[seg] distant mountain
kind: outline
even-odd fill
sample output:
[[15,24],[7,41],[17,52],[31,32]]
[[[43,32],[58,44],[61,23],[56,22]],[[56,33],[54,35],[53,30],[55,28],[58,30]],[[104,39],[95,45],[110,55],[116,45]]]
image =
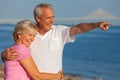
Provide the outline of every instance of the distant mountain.
[[119,17],[115,16],[104,10],[100,8],[101,9],[97,9],[97,10],[93,12],[88,15],[81,17],[81,20],[97,20],[95,19],[100,20],[105,20],[103,19],[112,20],[116,20],[120,19]]

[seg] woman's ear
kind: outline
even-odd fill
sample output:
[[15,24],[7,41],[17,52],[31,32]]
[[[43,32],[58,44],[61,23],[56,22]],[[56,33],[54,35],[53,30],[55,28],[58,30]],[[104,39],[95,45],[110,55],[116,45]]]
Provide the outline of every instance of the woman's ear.
[[21,38],[21,34],[19,32],[17,35],[18,40],[19,39]]

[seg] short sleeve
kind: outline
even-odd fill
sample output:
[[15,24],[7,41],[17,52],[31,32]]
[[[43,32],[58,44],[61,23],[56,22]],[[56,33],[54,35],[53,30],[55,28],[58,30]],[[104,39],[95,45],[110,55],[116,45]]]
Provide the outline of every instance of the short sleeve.
[[75,40],[75,36],[70,36],[70,31],[71,27],[63,26],[59,25],[59,30],[62,30],[59,32],[63,32],[61,34],[63,42],[66,43],[70,42],[74,42]]
[[20,44],[14,47],[14,48],[18,54],[19,55],[17,59],[17,60],[21,60],[32,56],[31,55],[29,48],[22,44]]

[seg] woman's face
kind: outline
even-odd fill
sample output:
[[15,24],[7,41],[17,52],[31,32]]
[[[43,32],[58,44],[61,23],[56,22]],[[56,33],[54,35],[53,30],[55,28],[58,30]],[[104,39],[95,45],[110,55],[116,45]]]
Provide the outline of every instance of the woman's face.
[[18,41],[20,44],[24,44],[25,46],[30,47],[31,42],[34,40],[36,34],[37,33],[33,31],[33,32],[26,33],[20,34],[17,36],[19,37]]

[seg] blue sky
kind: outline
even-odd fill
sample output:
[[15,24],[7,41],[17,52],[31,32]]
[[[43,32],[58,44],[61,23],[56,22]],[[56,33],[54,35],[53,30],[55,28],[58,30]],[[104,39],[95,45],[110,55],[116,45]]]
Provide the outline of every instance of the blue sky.
[[120,4],[120,0],[0,0],[0,18],[33,18],[33,10],[36,5],[42,2],[46,2],[52,4],[54,8],[55,13],[55,17],[62,17],[60,18],[69,17],[81,17],[86,15],[98,9],[99,8],[101,8],[107,11],[113,15],[118,16],[120,16],[120,8],[119,10]]

